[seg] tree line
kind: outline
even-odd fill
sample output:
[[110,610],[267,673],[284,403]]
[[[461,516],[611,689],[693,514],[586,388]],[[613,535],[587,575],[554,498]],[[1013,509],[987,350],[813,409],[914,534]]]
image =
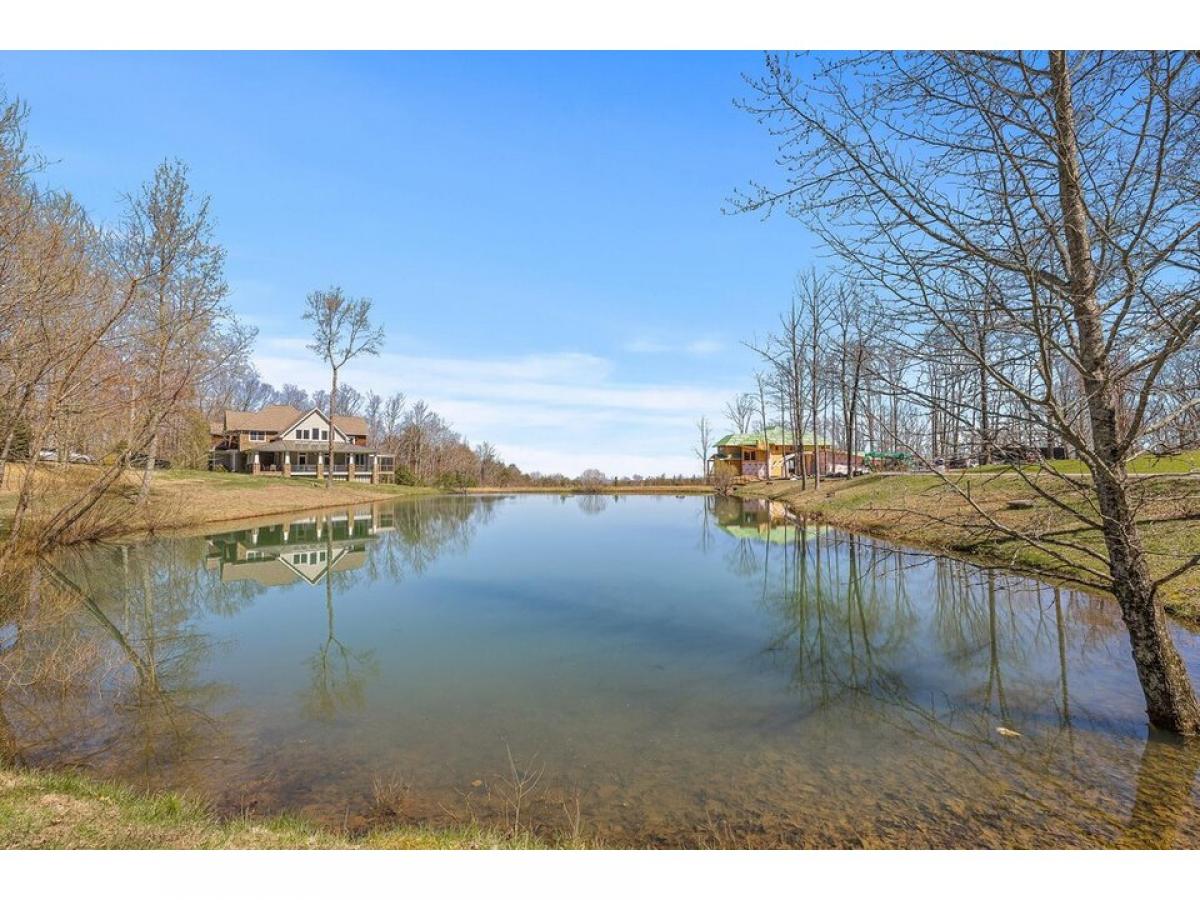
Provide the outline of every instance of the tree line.
[[[763,428],[770,422],[832,438],[844,449],[904,450],[921,460],[969,456],[981,463],[1006,461],[1038,500],[1071,518],[1076,526],[1014,531],[949,474],[943,480],[997,538],[1027,542],[1082,583],[1117,596],[1152,724],[1178,733],[1200,734],[1200,705],[1170,634],[1158,593],[1164,585],[1200,563],[1200,556],[1179,547],[1147,549],[1147,503],[1165,496],[1194,509],[1194,474],[1145,476],[1129,470],[1135,459],[1200,447],[1200,55],[1190,52],[1044,52],[870,53],[828,57],[769,54],[740,105],[776,137],[782,175],[778,184],[753,183],[733,196],[728,212],[785,213],[803,221],[828,250],[829,266],[800,275],[791,300],[768,335],[750,341],[761,363],[755,394],[730,404],[730,420]],[[1163,574],[1152,577],[1148,561],[1152,551],[1169,557]],[[1085,476],[1052,462],[1059,452],[1079,460]]]
[[[251,359],[257,331],[239,320],[228,303],[224,249],[216,239],[211,200],[193,190],[185,162],[164,160],[145,183],[122,197],[119,212],[111,222],[97,221],[68,191],[50,190],[39,182],[47,162],[28,145],[26,104],[0,95],[0,487],[11,500],[0,565],[20,546],[38,550],[98,535],[127,516],[130,504],[145,504],[160,459],[193,469],[207,466],[211,427],[226,408],[254,410],[273,402],[366,417],[381,449],[397,454],[397,476],[406,482],[450,486],[515,483],[525,477],[487,442],[472,446],[424,402],[407,403],[403,393],[385,397],[337,383],[337,368],[350,356],[377,351],[383,335],[377,327],[354,333],[354,316],[369,311],[369,301],[349,300],[336,288],[310,294],[305,308],[314,328],[312,349],[330,364],[334,374],[328,391],[264,384]],[[332,342],[319,345],[324,325]]]

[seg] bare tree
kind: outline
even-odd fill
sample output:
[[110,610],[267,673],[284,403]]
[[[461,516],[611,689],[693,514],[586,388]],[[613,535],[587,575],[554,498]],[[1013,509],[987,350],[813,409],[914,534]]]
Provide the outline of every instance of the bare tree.
[[129,197],[124,224],[114,242],[115,255],[134,296],[130,326],[138,330],[137,351],[131,358],[138,375],[138,406],[150,422],[151,437],[144,464],[139,503],[147,499],[165,421],[173,413],[196,396],[198,383],[207,376],[209,367],[219,368],[224,360],[210,358],[213,333],[223,321],[228,323],[233,340],[224,352],[231,355],[250,344],[254,333],[239,327],[223,304],[228,289],[223,276],[224,250],[215,242],[207,197],[194,198],[188,182],[186,165],[179,161],[160,163],[151,179],[137,195]]
[[[293,384],[285,383],[274,398],[275,402],[290,405],[303,411],[311,409],[314,405],[308,391]],[[251,410],[256,407],[243,407]]]
[[766,380],[761,372],[756,372],[755,378],[758,394],[758,407],[765,450],[765,461],[764,478],[769,481],[771,474],[771,463],[770,438],[768,420],[768,410],[766,398]]
[[400,431],[400,427],[403,416],[406,399],[402,392],[396,392],[389,396],[384,405],[381,414],[381,428],[382,438],[389,451],[395,452]]
[[810,392],[809,407],[813,436],[813,487],[818,490],[821,481],[822,457],[821,447],[823,442],[820,420],[823,399],[821,388],[825,381],[823,366],[822,343],[825,339],[833,295],[831,284],[831,276],[811,270],[799,275],[796,280],[795,292],[805,317],[805,359],[808,369],[806,378]]
[[872,354],[875,335],[875,318],[866,300],[853,285],[845,285],[838,291],[835,305],[833,346],[838,368],[838,388],[843,427],[842,434],[847,463],[847,477],[852,478],[855,473],[854,459],[864,381]]
[[593,468],[588,468],[581,473],[578,480],[582,485],[594,488],[605,484],[608,480],[607,476],[600,470]]
[[749,393],[740,393],[725,404],[725,415],[733,431],[742,434],[749,432],[753,426],[753,418],[757,405],[754,395]]
[[334,431],[333,421],[337,402],[339,370],[350,360],[360,355],[377,355],[383,343],[383,328],[371,326],[370,317],[371,300],[347,298],[339,286],[326,290],[313,292],[308,295],[303,318],[313,323],[313,343],[307,346],[329,365],[331,372],[331,386],[327,407],[330,424],[327,450],[326,489],[332,485]]
[[693,449],[702,465],[702,476],[707,480],[709,473],[709,451],[712,441],[710,424],[706,416],[702,415],[696,423],[697,433],[697,443]]
[[[1200,57],[1187,52],[1051,52],[868,54],[823,62],[800,79],[786,57],[768,55],[765,74],[754,82],[756,98],[745,104],[780,137],[787,182],[782,188],[756,186],[736,202],[741,210],[785,209],[813,225],[853,276],[886,297],[898,323],[888,336],[897,347],[920,354],[935,335],[987,376],[984,390],[1003,405],[1007,424],[1024,436],[1049,435],[1078,455],[1089,475],[1081,479],[1042,465],[1039,479],[1015,469],[1044,501],[1077,521],[1078,529],[1014,530],[974,503],[979,520],[1007,539],[1026,541],[1085,584],[1114,593],[1120,605],[1151,723],[1177,733],[1200,734],[1200,704],[1170,635],[1158,591],[1200,562],[1197,554],[1166,550],[1163,574],[1153,577],[1137,514],[1160,480],[1129,477],[1129,462],[1159,445],[1162,434],[1200,404],[1200,395],[1176,400],[1162,380],[1175,358],[1195,349],[1200,326]],[[939,384],[890,384],[938,413],[935,433],[966,425],[953,368]],[[983,347],[970,323],[984,319],[1006,339]],[[1102,535],[1102,549],[1078,537]]]

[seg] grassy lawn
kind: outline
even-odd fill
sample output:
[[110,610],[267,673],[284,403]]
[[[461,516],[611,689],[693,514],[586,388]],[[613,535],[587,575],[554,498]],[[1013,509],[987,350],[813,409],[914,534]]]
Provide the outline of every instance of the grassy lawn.
[[[817,491],[804,491],[797,481],[745,485],[737,489],[738,496],[780,499],[798,511],[835,525],[918,546],[958,553],[1068,582],[1082,574],[1077,567],[1087,559],[1083,553],[1068,555],[1067,566],[1019,539],[1010,539],[989,530],[969,502],[935,474],[911,474],[828,481]],[[1156,481],[1145,485],[1146,501],[1138,514],[1153,576],[1159,576],[1175,568],[1190,555],[1200,553],[1200,478]],[[994,466],[949,475],[983,510],[1010,529],[1034,535],[1059,528],[1078,529],[1076,520],[1035,493],[1019,475],[1004,467]],[[1200,621],[1200,568],[1195,568],[1163,587],[1163,605],[1177,616]],[[1040,486],[1073,507],[1079,501],[1060,478],[1033,470]],[[1098,530],[1078,530],[1071,537],[1091,549],[1103,552],[1103,542]],[[1186,473],[1198,454],[1190,454],[1191,460],[1176,460],[1170,474]],[[1029,508],[1010,508],[1013,501],[1029,502]]]
[[175,793],[143,793],[76,774],[16,770],[0,766],[0,848],[49,849],[524,849],[583,846],[575,843],[549,843],[527,834],[508,835],[471,826],[448,830],[387,826],[352,835],[312,825],[290,817],[220,819],[209,812],[202,803]]
[[[1129,472],[1141,475],[1178,475],[1193,474],[1200,475],[1200,449],[1164,456],[1143,455],[1136,458],[1129,464]],[[1072,460],[1050,461],[1047,465],[1062,473],[1086,475],[1088,471],[1080,460]],[[995,464],[981,467],[973,471],[982,472],[1005,472],[1011,468],[1005,464]],[[1039,469],[1038,465],[1024,466],[1025,471],[1033,473]]]
[[[142,475],[130,472],[110,490],[105,502],[110,505],[118,523],[105,528],[105,537],[193,527],[200,525],[399,497],[438,493],[437,489],[381,484],[334,482],[330,489],[312,479],[286,479],[281,476],[261,476],[169,468],[154,472],[149,501],[142,509],[133,504]],[[37,488],[44,508],[53,508],[68,496],[78,495],[98,473],[91,466],[37,467]],[[0,493],[0,535],[5,531],[14,509],[21,480],[25,474],[23,466],[9,465],[9,475]]]

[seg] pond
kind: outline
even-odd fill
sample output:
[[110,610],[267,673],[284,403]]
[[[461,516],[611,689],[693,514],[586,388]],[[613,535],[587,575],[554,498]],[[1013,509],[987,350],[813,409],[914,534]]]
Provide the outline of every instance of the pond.
[[[228,813],[284,811],[352,829],[396,821],[445,825],[468,822],[584,837],[611,847],[943,847],[1200,846],[1196,748],[1149,732],[1116,602],[794,519],[779,504],[704,496],[429,496],[249,523],[235,531],[91,548],[59,557],[36,571],[0,628],[0,751],[33,765],[74,767],[141,786],[191,789]],[[1200,635],[1176,627],[1175,636],[1194,678],[1200,671]]]

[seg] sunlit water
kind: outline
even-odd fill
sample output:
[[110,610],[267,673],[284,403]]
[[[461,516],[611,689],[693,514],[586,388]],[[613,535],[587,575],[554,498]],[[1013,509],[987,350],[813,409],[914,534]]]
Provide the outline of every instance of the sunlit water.
[[[235,532],[94,549],[56,559],[21,589],[15,618],[0,624],[0,749],[30,764],[73,766],[140,785],[192,789],[228,812],[287,810],[352,830],[387,821],[485,824],[581,835],[611,846],[1200,846],[1196,748],[1148,736],[1140,694],[1114,602],[792,520],[780,506],[705,497],[593,496],[435,497],[262,522]],[[1200,637],[1178,628],[1174,634],[1193,674],[1200,672]]]

